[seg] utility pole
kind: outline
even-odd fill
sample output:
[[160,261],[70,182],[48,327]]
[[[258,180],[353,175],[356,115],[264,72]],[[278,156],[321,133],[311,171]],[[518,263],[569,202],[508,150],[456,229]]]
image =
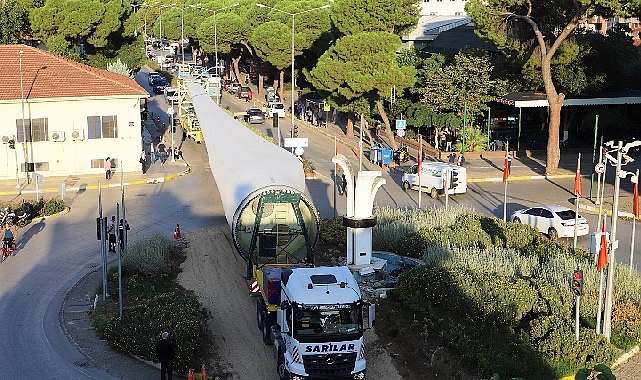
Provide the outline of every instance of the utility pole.
[[619,141],[618,146],[616,164],[614,190],[614,196],[612,213],[611,230],[610,243],[611,247],[609,261],[605,305],[605,313],[603,327],[603,333],[609,341],[611,337],[611,326],[614,284],[614,276],[616,263],[615,256],[615,252],[619,242],[616,239],[618,213],[618,209],[620,186],[620,178],[623,142]]

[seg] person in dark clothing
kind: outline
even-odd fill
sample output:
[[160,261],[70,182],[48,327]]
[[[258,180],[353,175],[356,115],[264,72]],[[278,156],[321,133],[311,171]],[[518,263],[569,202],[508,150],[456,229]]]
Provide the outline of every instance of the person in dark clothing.
[[123,219],[120,219],[118,228],[119,230],[119,240],[121,251],[122,253],[124,250],[124,246],[126,231],[130,231],[130,227],[126,219],[123,223]]
[[116,217],[112,216],[111,220],[108,223],[107,229],[109,246],[109,252],[116,252]]
[[448,161],[450,164],[454,164],[456,160],[456,154],[452,153],[451,152],[448,156]]
[[160,339],[156,345],[156,356],[158,360],[161,364],[161,380],[172,380],[173,366],[173,362],[175,355],[175,351],[176,345],[174,341],[170,337],[168,332],[163,332]]

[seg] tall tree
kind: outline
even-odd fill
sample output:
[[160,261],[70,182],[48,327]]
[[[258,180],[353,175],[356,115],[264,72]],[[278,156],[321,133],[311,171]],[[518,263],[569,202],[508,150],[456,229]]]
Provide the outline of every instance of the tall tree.
[[501,80],[492,77],[494,68],[487,54],[480,51],[471,50],[458,52],[450,63],[437,56],[428,59],[434,62],[429,65],[434,70],[425,72],[425,85],[418,90],[422,96],[421,101],[437,112],[455,112],[461,119],[466,111],[468,123],[487,108],[486,104],[494,99],[498,95],[504,95],[506,84]]
[[[317,9],[327,5],[326,1],[313,0],[297,1],[288,0],[276,2],[273,6],[265,7],[266,18],[269,22],[258,25],[250,35],[250,41],[255,50],[258,57],[274,66],[279,72],[279,95],[284,99],[283,86],[285,69],[292,65],[292,31],[294,34],[293,39],[294,59],[312,46],[321,34],[330,31],[329,11],[325,9]],[[290,79],[294,82],[294,78]]]
[[0,44],[15,44],[23,40],[25,36],[29,34],[29,29],[28,12],[21,4],[14,0],[10,0],[0,2]]
[[52,52],[66,56],[73,55],[73,48],[78,47],[83,43],[87,43],[95,47],[100,48],[107,46],[114,39],[120,39],[124,24],[131,11],[129,3],[118,0],[103,1],[99,0],[46,0],[43,7],[32,9],[31,14],[31,24],[35,35],[45,41],[49,46]]
[[383,31],[399,35],[405,34],[410,31],[417,25],[418,17],[420,11],[416,0],[394,0],[390,1],[370,0],[336,0],[332,6],[332,20],[339,32],[344,35],[353,35],[362,32],[368,32]]
[[561,109],[566,95],[557,91],[552,68],[553,59],[566,40],[571,37],[579,25],[592,16],[601,16],[605,18],[616,14],[624,16],[629,2],[621,0],[546,0],[534,2],[530,0],[470,0],[465,7],[467,13],[473,20],[478,34],[490,40],[509,56],[523,58],[530,54],[540,54],[540,69],[544,87],[549,106],[549,116],[546,173],[552,174],[557,171],[560,158],[559,140],[560,118]]
[[[385,131],[390,144],[395,149],[397,148],[391,127],[381,100],[389,94],[391,88],[395,86],[399,91],[414,84],[415,70],[412,66],[399,66],[397,61],[396,54],[400,47],[401,42],[398,36],[385,32],[363,32],[355,35],[348,35],[341,38],[320,58],[316,67],[309,72],[308,78],[316,88],[329,92],[332,103],[342,105],[359,104],[359,100],[367,100],[366,104],[375,104],[380,115],[386,126]],[[360,110],[361,113],[369,110]]]

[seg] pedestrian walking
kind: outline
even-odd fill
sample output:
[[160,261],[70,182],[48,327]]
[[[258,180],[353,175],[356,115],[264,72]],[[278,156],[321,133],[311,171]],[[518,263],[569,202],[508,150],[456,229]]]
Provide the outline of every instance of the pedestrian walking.
[[452,150],[452,143],[453,137],[451,131],[450,131],[446,129],[445,134],[446,147],[445,150],[449,152]]
[[465,162],[465,158],[464,158],[463,154],[462,154],[458,156],[457,165],[459,166],[463,166]]
[[107,157],[105,160],[104,166],[106,178],[106,180],[110,180],[111,178],[111,173],[112,165],[110,157]]
[[456,160],[456,154],[454,153],[450,153],[448,156],[448,161],[450,164],[454,164]]
[[142,170],[142,174],[146,174],[146,165],[147,159],[145,150],[143,149],[141,153],[141,155],[139,161],[141,164]]
[[174,341],[170,338],[170,334],[166,331],[161,334],[161,339],[157,342],[156,347],[156,356],[161,365],[161,380],[172,380],[173,368],[173,362],[175,355],[175,351],[176,345]]
[[109,220],[107,228],[109,247],[109,252],[115,252],[116,244],[116,217],[112,216],[110,222]]
[[153,164],[156,160],[156,155],[155,151],[154,144],[152,141],[150,144],[150,157],[151,159],[150,164]]
[[163,140],[157,146],[159,156],[161,163],[163,166],[167,159],[167,155],[166,146]]

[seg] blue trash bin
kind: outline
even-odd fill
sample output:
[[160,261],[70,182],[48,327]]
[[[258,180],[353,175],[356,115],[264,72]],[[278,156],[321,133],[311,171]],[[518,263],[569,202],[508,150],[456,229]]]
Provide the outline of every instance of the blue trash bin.
[[389,148],[381,148],[381,165],[388,165],[391,163],[393,156],[393,150]]

